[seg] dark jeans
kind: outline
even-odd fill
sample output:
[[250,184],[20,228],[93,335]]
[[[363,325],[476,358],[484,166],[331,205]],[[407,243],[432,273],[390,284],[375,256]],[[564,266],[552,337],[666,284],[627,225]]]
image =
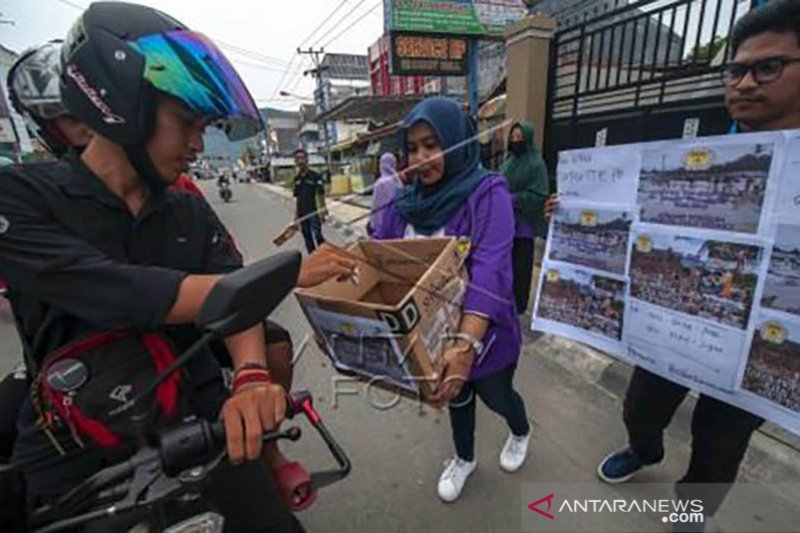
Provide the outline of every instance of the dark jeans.
[[513,276],[513,285],[517,314],[524,314],[527,310],[531,288],[534,260],[534,238],[515,238],[513,244],[512,256]]
[[308,253],[311,254],[321,245],[325,242],[322,233],[321,222],[318,216],[312,216],[301,221],[301,229]]
[[16,421],[17,415],[26,397],[28,386],[24,373],[18,374],[14,373],[8,374],[0,383],[0,460],[10,457],[13,449],[14,442],[16,438]]
[[457,454],[462,460],[469,461],[474,460],[474,440],[476,409],[476,394],[493,411],[501,415],[506,421],[512,433],[517,436],[527,435],[530,429],[523,400],[513,387],[513,379],[516,368],[515,364],[497,373],[477,380],[466,382],[458,396],[450,402],[449,410],[453,436]]
[[[689,469],[675,487],[679,498],[704,500],[705,514],[711,516],[716,512],[736,479],[739,467],[746,451],[752,434],[763,423],[763,419],[743,410],[702,394],[693,412],[692,425],[692,449]],[[638,367],[634,371],[624,402],[624,418],[631,447],[646,464],[659,463],[664,457],[663,433],[677,409],[688,393],[688,389]]]

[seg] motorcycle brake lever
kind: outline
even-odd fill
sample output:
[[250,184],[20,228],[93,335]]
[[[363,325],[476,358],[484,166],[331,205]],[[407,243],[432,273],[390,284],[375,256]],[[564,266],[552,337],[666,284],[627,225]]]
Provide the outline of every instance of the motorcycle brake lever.
[[[144,505],[168,499],[177,493],[201,492],[209,476],[227,457],[227,451],[221,451],[206,464],[187,469],[174,477],[166,476],[163,471],[159,469],[158,475],[153,478],[151,484],[140,484],[145,492],[143,497],[139,497],[140,492],[131,489],[129,496],[137,497],[139,505]],[[264,434],[262,442],[266,443],[284,439],[296,441],[301,437],[302,432],[299,427],[291,427],[284,431],[274,431]]]

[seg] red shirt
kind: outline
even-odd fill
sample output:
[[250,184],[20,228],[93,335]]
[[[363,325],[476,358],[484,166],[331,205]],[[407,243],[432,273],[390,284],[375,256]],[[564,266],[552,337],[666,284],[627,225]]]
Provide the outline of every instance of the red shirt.
[[201,190],[197,186],[192,179],[187,176],[182,174],[173,182],[172,187],[177,190],[182,190],[190,193],[200,198],[206,200]]

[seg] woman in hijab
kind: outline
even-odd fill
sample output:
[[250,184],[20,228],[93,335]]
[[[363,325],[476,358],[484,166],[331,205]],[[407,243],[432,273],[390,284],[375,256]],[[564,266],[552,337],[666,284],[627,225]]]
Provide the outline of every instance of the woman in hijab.
[[403,185],[401,180],[397,172],[397,159],[391,152],[385,152],[380,159],[380,176],[373,186],[373,197],[372,206],[367,227],[368,235],[372,236],[375,228],[379,221],[383,211],[393,200],[397,192]]
[[474,123],[453,100],[442,98],[430,98],[418,104],[406,118],[398,132],[400,143],[408,157],[408,171],[414,182],[400,190],[375,227],[375,239],[391,239],[448,235],[470,238],[470,254],[466,262],[470,280],[462,306],[462,316],[459,331],[442,353],[437,401],[441,405],[448,402],[456,454],[442,473],[438,485],[438,496],[446,502],[456,501],[467,479],[475,469],[474,440],[476,396],[507,421],[510,433],[499,455],[500,466],[509,473],[520,469],[526,459],[531,431],[523,400],[513,387],[513,380],[521,345],[520,325],[515,313],[513,297],[511,256],[514,231],[514,218],[511,197],[505,177],[482,168],[479,161],[479,144]]
[[515,233],[513,251],[513,264],[514,294],[517,312],[521,315],[527,310],[531,286],[534,256],[534,237],[546,237],[547,225],[544,216],[544,204],[549,194],[549,181],[547,167],[535,142],[533,125],[524,121],[514,125],[510,132],[508,144],[508,155],[500,170],[508,181],[513,200],[515,219]]

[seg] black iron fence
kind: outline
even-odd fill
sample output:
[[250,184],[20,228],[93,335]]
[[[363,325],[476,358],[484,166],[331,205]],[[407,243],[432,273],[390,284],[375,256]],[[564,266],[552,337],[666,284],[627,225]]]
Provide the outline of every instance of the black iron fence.
[[695,119],[701,135],[725,132],[730,124],[724,108],[721,72],[729,58],[730,34],[736,20],[753,6],[751,0],[659,0],[619,1],[613,2],[584,2],[588,6],[583,12],[579,2],[570,14],[562,15],[552,46],[548,106],[548,132],[545,150],[551,164],[559,150],[594,145],[599,131],[608,144],[617,144],[680,137],[687,119]]

